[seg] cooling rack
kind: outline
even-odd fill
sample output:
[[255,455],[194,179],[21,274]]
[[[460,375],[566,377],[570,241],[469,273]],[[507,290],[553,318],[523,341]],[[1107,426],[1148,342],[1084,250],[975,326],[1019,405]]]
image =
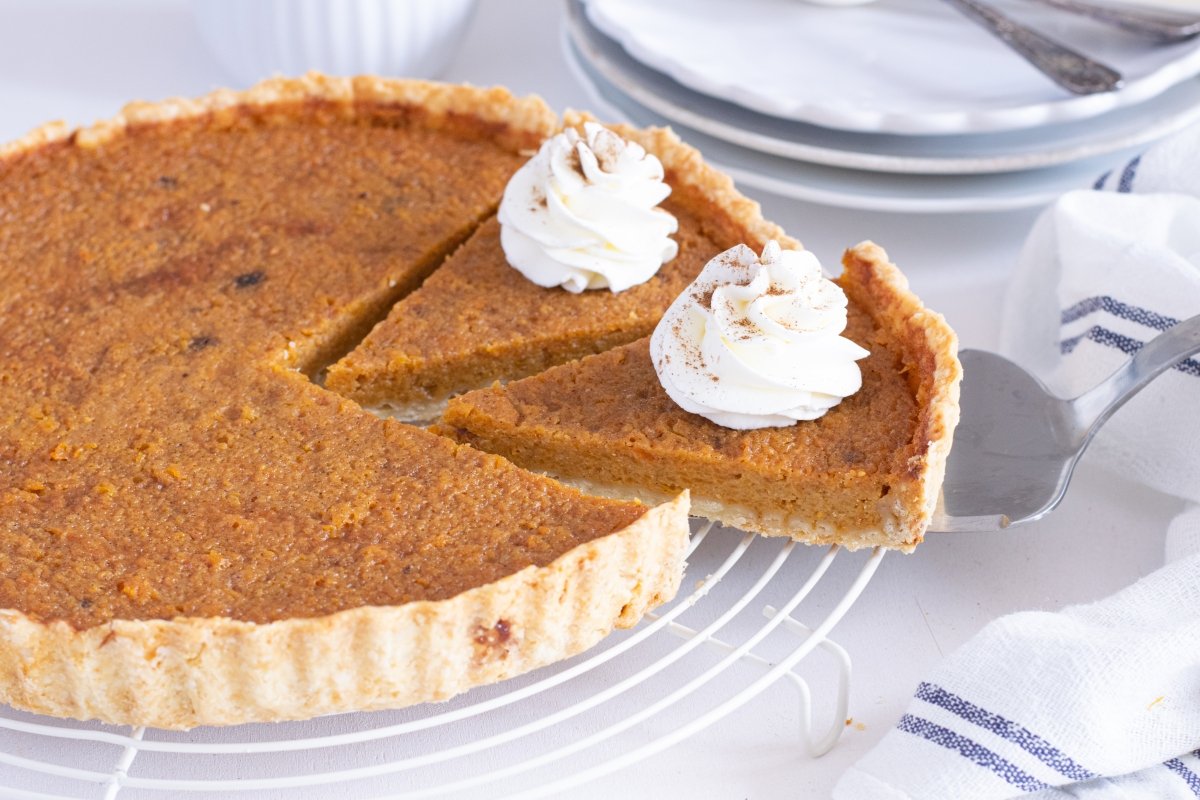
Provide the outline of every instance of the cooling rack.
[[851,674],[850,655],[827,636],[870,581],[884,553],[845,553],[836,546],[824,550],[694,523],[686,576],[678,597],[631,630],[612,635],[600,646],[567,661],[494,686],[478,688],[451,701],[390,712],[337,715],[304,722],[201,729],[183,733],[58,720],[0,709],[0,796],[34,800],[138,800],[236,798],[316,799],[337,794],[357,798],[553,797],[651,757],[690,738],[769,690],[796,716],[797,750],[814,758],[832,749],[846,724]]

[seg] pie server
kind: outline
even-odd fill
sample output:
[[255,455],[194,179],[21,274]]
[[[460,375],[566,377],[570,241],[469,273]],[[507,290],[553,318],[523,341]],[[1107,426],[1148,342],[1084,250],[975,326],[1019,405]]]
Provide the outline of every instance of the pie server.
[[1124,366],[1094,388],[1071,400],[1056,397],[1035,377],[1006,358],[981,350],[964,350],[960,355],[963,371],[960,420],[948,459],[946,476],[929,530],[948,532],[997,530],[1041,519],[1061,502],[1078,460],[1098,430],[1118,408],[1160,374],[1200,351],[1200,314],[1175,325],[1146,344]]

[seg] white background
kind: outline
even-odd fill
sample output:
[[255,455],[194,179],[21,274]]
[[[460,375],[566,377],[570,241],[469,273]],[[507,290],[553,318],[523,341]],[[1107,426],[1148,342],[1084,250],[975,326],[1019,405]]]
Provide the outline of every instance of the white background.
[[[1020,609],[1053,609],[1106,595],[1160,565],[1164,523],[1176,510],[1175,502],[1130,485],[1086,460],[1064,506],[1047,521],[1007,533],[933,536],[911,556],[888,555],[865,594],[833,636],[855,659],[851,714],[855,721],[832,754],[815,761],[802,756],[796,742],[795,696],[781,683],[705,732],[625,772],[602,779],[578,791],[578,796],[679,796],[741,798],[825,797],[839,774],[895,723],[915,686],[941,658],[995,616]],[[78,125],[111,114],[126,100],[198,94],[231,81],[203,49],[186,6],[177,2],[94,3],[35,0],[5,0],[0,6],[0,139],[11,139],[47,120],[61,118]],[[967,347],[994,347],[1005,279],[1036,212],[972,215],[914,216],[849,211],[757,196],[770,218],[800,239],[827,264],[836,264],[842,248],[868,237],[885,246],[929,306],[945,313]],[[555,109],[586,106],[586,95],[565,70],[558,43],[559,4],[544,0],[484,0],[446,79],[482,84],[505,84],[517,93],[540,93]],[[328,797],[354,796],[331,787]],[[207,762],[206,771],[219,770],[219,760]]]

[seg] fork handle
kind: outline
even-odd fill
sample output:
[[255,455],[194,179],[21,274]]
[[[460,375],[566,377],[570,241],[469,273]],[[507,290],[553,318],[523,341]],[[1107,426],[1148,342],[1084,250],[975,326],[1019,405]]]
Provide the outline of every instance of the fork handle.
[[1115,90],[1123,83],[1122,75],[1110,67],[1092,59],[1032,29],[1018,23],[990,6],[975,0],[945,0],[966,16],[977,22],[1026,59],[1029,63],[1066,90],[1079,95],[1087,95]]
[[1162,43],[1167,43],[1183,41],[1200,35],[1200,19],[1194,15],[1180,15],[1112,6],[1079,0],[1032,0],[1039,4],[1098,20],[1138,35],[1145,36]]
[[[1151,340],[1139,349],[1130,361],[1101,383],[1072,401],[1078,430],[1083,442],[1087,442],[1115,411],[1159,375],[1200,352],[1200,314],[1179,323]],[[1200,362],[1195,366],[1200,369]]]

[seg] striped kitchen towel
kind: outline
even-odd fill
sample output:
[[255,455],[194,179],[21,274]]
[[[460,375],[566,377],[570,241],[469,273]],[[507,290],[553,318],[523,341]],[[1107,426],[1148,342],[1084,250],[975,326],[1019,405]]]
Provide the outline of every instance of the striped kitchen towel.
[[1200,797],[1200,565],[1200,553],[1173,562],[1109,599],[1056,612],[1026,612],[997,619],[955,652],[917,688],[914,699],[894,730],[842,777],[834,792],[835,800],[969,800],[1012,797],[1165,800]]
[[[1113,191],[1078,191],[1066,194],[1040,217],[1025,244],[1009,287],[1002,323],[1001,352],[1035,372],[1056,393],[1067,398],[1078,395],[1112,373],[1152,337],[1200,311],[1200,126],[1187,129],[1113,172],[1122,174]],[[1101,429],[1086,457],[1090,464],[1107,466],[1163,492],[1200,504],[1200,357],[1192,357],[1168,371],[1127,404]]]
[[[1200,358],[1189,359],[1160,377],[1106,423],[1085,458],[1190,502],[1168,529],[1166,566],[1110,598],[1053,613],[1032,611],[997,619],[955,652],[919,688],[896,728],[841,778],[834,795],[837,800],[970,800],[989,798],[1200,798]],[[1106,174],[1092,190],[1066,194],[1038,220],[1023,249],[1005,304],[1001,350],[1034,371],[1060,396],[1076,396],[1113,372],[1153,336],[1200,311],[1200,127],[1194,127]]]
[[1200,170],[1197,166],[1197,155],[1200,151],[1200,126],[1193,126],[1160,142],[1147,152],[1132,159],[1100,176],[1094,184],[1093,189],[1123,193],[1133,192],[1146,193],[1152,192],[1188,194],[1200,197]]

